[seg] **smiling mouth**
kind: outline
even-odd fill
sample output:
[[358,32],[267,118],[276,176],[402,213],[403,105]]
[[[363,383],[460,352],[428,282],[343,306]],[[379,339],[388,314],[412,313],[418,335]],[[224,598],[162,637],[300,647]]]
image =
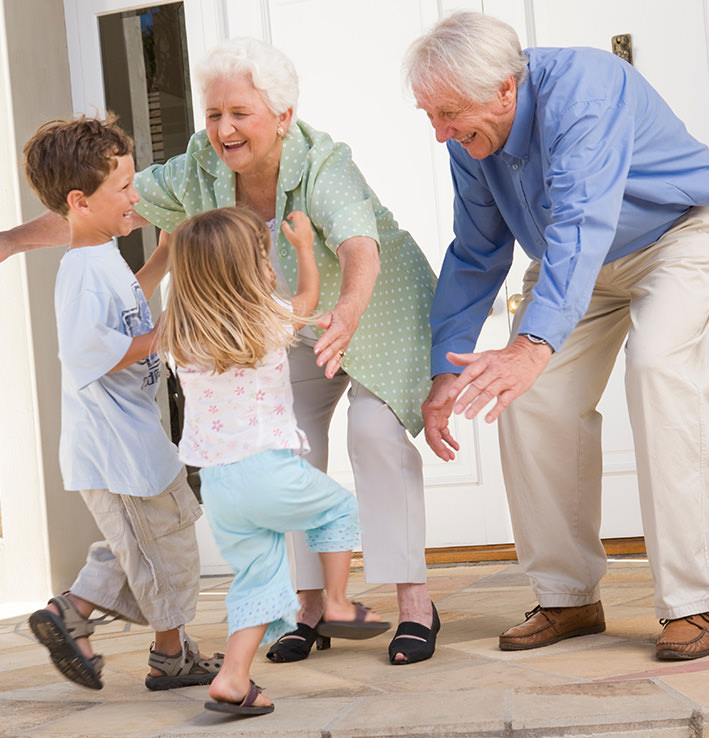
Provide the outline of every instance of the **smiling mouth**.
[[476,136],[476,135],[475,131],[463,137],[458,139],[458,142],[463,145],[464,145],[468,144],[472,142]]
[[238,141],[234,142],[223,142],[222,147],[228,151],[235,150],[241,147],[245,144],[245,141]]

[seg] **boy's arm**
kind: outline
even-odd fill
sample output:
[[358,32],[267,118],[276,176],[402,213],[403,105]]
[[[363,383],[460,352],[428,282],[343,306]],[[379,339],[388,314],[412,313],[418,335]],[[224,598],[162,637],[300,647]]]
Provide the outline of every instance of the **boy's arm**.
[[149,300],[159,285],[166,273],[168,268],[169,244],[170,235],[165,231],[161,231],[159,237],[158,246],[143,267],[137,272],[136,277],[147,300]]
[[[53,247],[67,245],[70,241],[70,231],[68,223],[63,217],[56,213],[48,211],[28,222],[4,231],[0,231],[0,263],[14,254],[45,247]],[[134,212],[133,219],[133,229],[149,225],[148,221]]]
[[156,351],[157,339],[158,324],[149,332],[133,338],[129,347],[122,359],[107,373],[109,374],[114,373],[148,357]]
[[298,266],[298,279],[296,292],[291,301],[293,309],[295,330],[299,330],[306,323],[297,317],[307,318],[312,315],[319,301],[319,274],[313,250],[314,236],[310,222],[306,215],[299,211],[294,211],[287,216],[287,220],[281,225],[284,234],[296,251]]

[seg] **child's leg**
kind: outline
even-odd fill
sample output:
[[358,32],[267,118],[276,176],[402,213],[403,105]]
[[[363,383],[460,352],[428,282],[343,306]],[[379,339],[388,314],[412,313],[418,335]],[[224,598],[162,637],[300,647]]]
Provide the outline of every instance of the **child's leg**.
[[[68,591],[65,596],[74,606],[78,613],[84,618],[88,620],[95,609],[96,605],[75,595]],[[89,640],[89,636],[79,637],[74,639],[78,648],[85,657],[89,659],[95,656]],[[63,615],[58,606],[51,600],[47,605],[45,609],[59,616]]]
[[155,644],[149,655],[150,671],[145,683],[151,690],[209,683],[219,667],[220,660],[216,656],[204,658],[197,647],[184,633],[184,624],[194,617],[199,590],[199,561],[194,523],[201,511],[183,470],[162,493],[151,497],[117,495],[102,491],[88,491],[81,494],[107,540],[95,550],[72,587],[73,595],[96,591],[96,607],[125,619],[151,625],[155,632]]
[[[267,624],[263,624],[236,631],[229,636],[226,648],[224,665],[210,686],[209,693],[211,698],[219,702],[241,703],[249,692],[250,684],[250,670],[256,652],[263,638],[267,628]],[[272,704],[270,698],[260,693],[252,705],[257,706],[268,706]]]
[[234,576],[226,598],[230,639],[232,634],[252,627],[270,623],[268,638],[275,638],[294,626],[298,603],[292,584],[284,534],[275,530],[271,518],[279,515],[279,502],[271,498],[268,482],[271,478],[268,463],[264,466],[262,454],[257,454],[236,463],[217,467],[208,467],[201,470],[202,486],[201,490],[204,507],[215,541],[224,560],[231,566]]
[[29,619],[30,628],[38,641],[48,649],[51,661],[64,676],[76,683],[92,689],[101,689],[103,685],[101,678],[103,663],[102,656],[94,655],[88,639],[94,630],[94,625],[88,618],[94,608],[93,604],[68,593],[64,595],[59,595],[51,599],[46,608],[33,612]]
[[[327,622],[339,621],[344,622],[356,620],[356,606],[346,598],[346,588],[350,573],[351,551],[334,551],[332,552],[323,552],[319,554],[322,565],[326,591],[324,613],[323,619]],[[364,622],[381,622],[381,617],[371,610],[366,610]]]

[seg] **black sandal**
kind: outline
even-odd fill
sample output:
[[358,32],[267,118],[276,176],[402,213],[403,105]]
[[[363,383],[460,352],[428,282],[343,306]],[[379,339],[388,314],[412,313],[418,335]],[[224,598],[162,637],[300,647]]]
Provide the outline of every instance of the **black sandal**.
[[[408,621],[402,622],[398,627],[395,635],[389,645],[388,651],[390,662],[395,665],[401,665],[419,662],[430,658],[434,655],[437,635],[440,629],[440,621],[435,604],[432,603],[433,612],[432,627],[428,628],[419,623]],[[405,656],[405,660],[401,661],[394,659],[399,652]]]
[[325,650],[330,648],[331,642],[330,637],[319,635],[315,629],[299,621],[296,629],[285,634],[273,643],[267,654],[267,658],[274,663],[294,662],[306,659],[309,655],[313,645],[315,642],[317,650]]

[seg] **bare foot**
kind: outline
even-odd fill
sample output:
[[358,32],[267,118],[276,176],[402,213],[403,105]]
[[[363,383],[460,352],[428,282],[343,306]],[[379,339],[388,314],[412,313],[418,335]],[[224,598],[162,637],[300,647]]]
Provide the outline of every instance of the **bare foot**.
[[[328,622],[343,621],[341,622],[354,621],[356,616],[356,608],[353,602],[345,601],[341,603],[335,603],[327,602],[324,613],[324,620]],[[367,608],[364,620],[367,622],[381,622],[381,618],[377,613],[372,610]]]
[[[245,681],[235,678],[231,679],[224,673],[220,672],[211,684],[209,688],[209,694],[212,699],[218,702],[227,702],[238,704],[244,700],[250,689],[250,680]],[[267,707],[272,705],[270,698],[262,693],[259,693],[252,706],[261,707]]]

